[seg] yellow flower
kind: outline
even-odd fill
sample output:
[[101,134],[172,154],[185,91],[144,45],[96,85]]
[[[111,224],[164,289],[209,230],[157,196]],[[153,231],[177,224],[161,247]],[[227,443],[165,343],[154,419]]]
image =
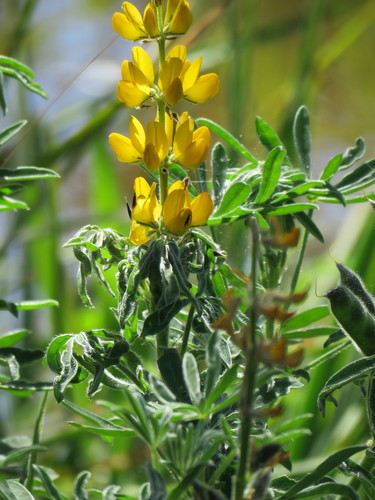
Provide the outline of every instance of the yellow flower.
[[176,162],[188,169],[196,169],[206,158],[211,139],[210,131],[205,125],[194,130],[194,121],[190,119],[187,112],[184,112],[180,117],[176,129],[173,145],[173,150]]
[[189,4],[186,0],[168,0],[164,22],[166,27],[164,29],[165,33],[174,34],[182,34],[186,33],[190,26],[192,22],[192,15]]
[[145,243],[155,235],[158,227],[158,220],[161,214],[162,208],[158,200],[155,192],[156,186],[155,182],[150,186],[142,176],[135,179],[134,188],[135,192],[131,216],[132,220],[130,232],[130,240],[133,244],[138,245]]
[[[119,34],[126,39],[134,41],[141,39],[154,38],[161,36],[157,20],[157,15],[155,2],[148,3],[144,11],[142,16],[136,7],[129,2],[125,1],[122,5],[122,9],[123,13],[117,12],[113,15],[112,22],[113,29]],[[192,22],[192,16],[189,4],[186,0],[168,0],[163,28],[163,34],[173,34],[173,35],[186,33]]]
[[164,127],[157,121],[152,121],[148,123],[145,131],[142,125],[136,117],[131,116],[130,120],[129,131],[130,138],[117,133],[110,134],[109,139],[110,145],[119,161],[127,163],[137,163],[141,162],[152,172],[158,169],[163,160],[165,159],[169,151],[170,143]]
[[168,230],[174,234],[179,235],[183,234],[192,226],[198,226],[206,223],[213,210],[214,206],[210,195],[206,192],[202,192],[192,201],[190,201],[187,184],[182,181],[176,181],[170,188],[163,207],[163,216],[164,222]]
[[200,69],[202,61],[202,56],[192,63],[186,59],[186,47],[181,45],[177,45],[169,52],[167,57],[160,70],[159,82],[159,86],[162,91],[167,102],[170,106],[174,106],[176,103],[184,98],[190,101],[197,103],[205,102],[208,99],[216,95],[219,89],[219,79],[216,73],[211,73],[199,76]]
[[131,214],[131,219],[130,240],[133,244],[138,245],[145,243],[155,236],[159,227],[159,221],[162,213],[166,228],[172,233],[176,235],[181,235],[187,231],[190,227],[202,225],[206,223],[214,208],[211,198],[207,192],[200,193],[194,200],[190,201],[188,190],[187,183],[182,181],[177,181],[169,188],[167,197],[163,208],[159,202],[155,192],[156,186],[156,182],[150,186],[144,178],[139,177],[135,179],[134,188],[135,194]]
[[123,61],[121,70],[122,74],[122,79],[118,84],[118,89],[117,93],[119,100],[129,107],[135,107],[140,105],[148,98],[155,94],[155,90],[153,89],[154,81],[154,70],[152,62],[146,51],[140,47],[134,47],[132,50],[133,63],[127,60]]

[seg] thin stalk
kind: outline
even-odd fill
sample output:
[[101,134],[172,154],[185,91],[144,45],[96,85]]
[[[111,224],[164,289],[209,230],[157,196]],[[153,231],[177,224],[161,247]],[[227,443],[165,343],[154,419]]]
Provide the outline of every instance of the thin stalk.
[[[298,259],[294,272],[291,283],[290,292],[290,294],[293,294],[296,288],[299,277],[304,259],[309,235],[309,233],[305,228],[305,230]],[[310,211],[310,215],[311,217],[311,213]]]
[[[374,457],[365,455],[363,459],[360,464],[361,467],[370,473],[372,473],[371,472],[375,465],[375,461]],[[361,480],[357,477],[353,476],[348,483],[348,487],[349,485],[354,491],[358,492],[362,485],[362,484]],[[337,499],[340,500],[347,500],[348,496],[341,496]]]
[[256,337],[256,328],[258,316],[257,297],[257,273],[258,261],[259,239],[258,230],[255,218],[250,218],[250,224],[252,231],[252,260],[251,262],[252,304],[249,317],[250,337],[245,353],[246,357],[244,371],[244,377],[241,389],[240,400],[240,417],[241,421],[240,436],[240,453],[238,469],[235,485],[235,500],[241,500],[246,486],[247,477],[247,468],[251,451],[251,445],[249,437],[251,432],[252,420],[250,416],[250,411],[252,406],[255,387],[256,375],[258,365],[257,360]]
[[143,385],[131,371],[121,362],[119,362],[116,366],[117,370],[118,369],[128,377],[142,392],[143,393],[147,393],[146,389]]
[[[33,435],[33,445],[38,445],[40,441],[42,424],[46,406],[48,396],[48,392],[45,392],[43,396],[37,418],[35,424]],[[27,466],[27,473],[26,477],[25,486],[27,490],[32,491],[34,479],[34,473],[33,464],[35,464],[37,456],[37,452],[33,451],[28,457]]]
[[191,329],[195,308],[194,304],[191,304],[191,306],[188,315],[187,321],[186,323],[182,341],[181,354],[182,358],[185,353],[187,349],[189,337]]

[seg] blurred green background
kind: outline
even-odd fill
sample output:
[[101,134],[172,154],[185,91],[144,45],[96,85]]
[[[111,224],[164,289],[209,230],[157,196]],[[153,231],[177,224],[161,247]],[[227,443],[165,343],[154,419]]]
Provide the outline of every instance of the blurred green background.
[[[94,309],[84,309],[76,291],[76,264],[71,249],[63,249],[62,244],[86,223],[110,226],[126,234],[129,225],[124,199],[132,196],[133,179],[143,171],[138,167],[119,164],[107,145],[107,135],[113,131],[127,134],[130,111],[118,103],[115,96],[121,61],[130,57],[133,44],[116,36],[111,27],[112,13],[121,8],[121,1],[113,0],[0,0],[0,53],[17,58],[31,66],[38,81],[50,95],[50,104],[8,79],[5,89],[10,106],[9,114],[1,119],[2,128],[20,119],[29,119],[28,134],[20,144],[15,138],[2,153],[0,164],[11,153],[7,166],[33,165],[51,168],[59,172],[62,179],[36,183],[21,194],[33,210],[29,212],[0,213],[0,296],[9,300],[54,298],[61,304],[59,308],[25,313],[17,320],[6,313],[0,315],[2,331],[25,326],[34,332],[28,341],[32,346],[44,347],[55,334],[100,328],[117,329],[109,308],[114,304],[103,289],[93,285]],[[291,120],[298,106],[305,103],[310,110],[314,169],[317,174],[331,157],[353,145],[357,136],[363,136],[367,144],[366,160],[375,156],[375,64],[375,9],[373,0],[292,0],[281,2],[277,0],[191,0],[195,24],[180,42],[189,44],[189,59],[203,55],[203,70],[218,72],[222,89],[217,97],[203,105],[182,105],[194,117],[205,116],[225,126],[261,159],[266,155],[255,134],[254,119],[259,115],[276,129],[287,145],[291,144]],[[329,251],[362,274],[370,290],[375,291],[374,224],[373,213],[368,206],[344,208],[337,205],[323,206],[317,220],[326,239],[326,245],[311,241],[303,282],[311,285],[312,301],[323,302],[313,293],[314,281],[318,280],[318,293],[323,294],[337,279]],[[72,416],[54,404],[51,398],[45,432],[51,450],[42,460],[55,466],[66,481],[83,468],[92,468],[98,483],[134,481],[122,473],[144,459],[142,448],[119,441],[109,446],[98,438],[78,434],[64,422]],[[295,457],[310,459],[326,453],[333,442],[337,446],[353,443],[365,438],[364,416],[359,392],[343,391],[339,411],[330,411],[324,422],[318,414],[310,421],[313,435],[289,444]],[[35,400],[16,399],[1,393],[0,415],[2,435],[29,433],[37,411]],[[333,366],[322,365],[315,370],[310,384],[293,396],[293,405],[286,412],[316,412],[316,395]],[[222,237],[232,265],[243,267],[248,252],[242,226],[237,226]],[[77,387],[72,393],[73,400],[85,405],[84,388]],[[145,123],[155,111],[131,111]],[[352,355],[352,350],[337,357],[337,366],[348,361]],[[46,368],[38,377],[51,380],[52,376]],[[311,343],[311,349],[321,349],[323,341]],[[154,56],[155,47],[151,44],[146,46]],[[141,10],[147,2],[134,2]],[[32,380],[38,375],[30,370]],[[334,428],[340,439],[335,439]]]

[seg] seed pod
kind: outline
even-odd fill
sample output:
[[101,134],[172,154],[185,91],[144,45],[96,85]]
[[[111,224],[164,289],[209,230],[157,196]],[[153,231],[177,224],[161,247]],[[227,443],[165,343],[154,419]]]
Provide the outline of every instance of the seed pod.
[[366,356],[375,355],[375,319],[365,307],[360,299],[352,292],[347,288],[343,286],[339,286],[327,292],[326,297],[330,300],[331,310],[337,320],[354,342]]
[[374,300],[371,294],[367,291],[360,278],[356,273],[342,263],[336,263],[337,267],[340,273],[341,284],[346,287],[361,300],[369,312],[375,315],[375,305]]

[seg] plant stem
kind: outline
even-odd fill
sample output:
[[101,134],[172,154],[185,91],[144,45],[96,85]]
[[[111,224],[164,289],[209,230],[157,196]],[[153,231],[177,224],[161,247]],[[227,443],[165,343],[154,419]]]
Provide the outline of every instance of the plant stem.
[[[48,392],[45,392],[42,398],[37,418],[35,424],[33,436],[33,445],[38,445],[40,441],[42,424],[46,406],[48,396]],[[33,451],[28,457],[27,466],[27,478],[25,482],[25,487],[31,492],[33,487],[34,477],[34,473],[33,464],[35,464],[37,456],[37,452]]]
[[[296,288],[296,287],[299,277],[304,259],[309,235],[309,233],[306,228],[305,230],[301,246],[300,252],[291,283],[290,294],[293,294]],[[309,216],[311,219],[313,212],[314,211],[310,210],[309,212]]]
[[252,406],[254,393],[257,368],[256,329],[258,316],[257,297],[257,291],[256,287],[257,281],[257,273],[259,242],[259,238],[257,224],[255,218],[251,218],[250,223],[252,234],[252,248],[251,279],[252,287],[251,291],[252,299],[252,305],[250,311],[249,323],[250,329],[250,336],[245,352],[246,357],[244,371],[244,377],[241,389],[240,400],[240,417],[241,421],[240,436],[240,453],[238,469],[235,486],[235,500],[242,500],[246,483],[247,468],[251,449],[250,437],[251,429],[251,420],[250,411]]
[[193,316],[195,311],[195,307],[192,303],[189,311],[187,320],[183,336],[181,351],[181,356],[183,357],[187,349],[190,332],[192,324]]

